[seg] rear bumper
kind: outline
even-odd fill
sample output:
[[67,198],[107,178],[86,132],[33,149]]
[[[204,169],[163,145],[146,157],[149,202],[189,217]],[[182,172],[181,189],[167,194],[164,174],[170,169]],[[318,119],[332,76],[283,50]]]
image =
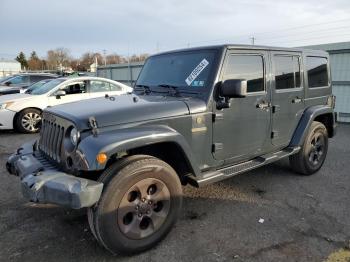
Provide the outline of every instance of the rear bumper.
[[103,187],[103,184],[95,181],[83,178],[77,177],[61,172],[40,157],[40,152],[34,150],[35,146],[35,142],[31,142],[23,145],[16,153],[10,156],[6,164],[6,167],[9,173],[20,177],[23,196],[32,202],[41,203],[50,203],[72,208],[77,209],[93,206],[99,199],[101,195]]

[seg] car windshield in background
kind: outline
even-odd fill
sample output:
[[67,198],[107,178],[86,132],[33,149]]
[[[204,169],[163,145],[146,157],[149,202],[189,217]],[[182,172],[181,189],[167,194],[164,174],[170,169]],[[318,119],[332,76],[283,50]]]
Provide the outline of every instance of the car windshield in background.
[[202,51],[198,51],[182,52],[160,55],[149,58],[145,64],[137,81],[136,86],[146,86],[150,87],[165,86],[170,86],[174,87],[195,89],[198,88],[204,88],[208,86],[209,77],[211,73],[216,52],[215,50],[204,50]]
[[15,77],[16,76],[6,76],[8,77],[1,78],[0,81],[0,85],[3,85],[4,84],[9,80]]
[[67,80],[65,79],[56,79],[52,80],[39,87],[38,87],[33,90],[32,90],[30,94],[35,95],[40,95],[44,94],[48,92],[54,88],[61,83]]
[[51,79],[47,79],[45,80],[44,80],[37,82],[33,84],[27,88],[26,89],[25,93],[30,94],[34,91],[32,90],[34,90],[42,86],[50,81],[51,81]]

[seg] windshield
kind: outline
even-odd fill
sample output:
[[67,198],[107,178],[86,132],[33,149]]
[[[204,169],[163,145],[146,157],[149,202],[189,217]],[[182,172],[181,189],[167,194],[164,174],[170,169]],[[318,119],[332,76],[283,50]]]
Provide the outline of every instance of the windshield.
[[205,88],[209,86],[209,82],[216,52],[215,50],[202,50],[200,51],[191,51],[174,53],[154,56],[148,59],[143,68],[137,81],[136,86],[145,86],[149,87],[158,86],[166,86],[164,85],[195,90],[199,88]]
[[32,90],[30,94],[35,95],[40,95],[44,94],[48,92],[54,88],[61,83],[67,80],[65,79],[54,79],[56,80],[52,80],[44,84],[39,87],[38,87],[33,90]]
[[12,78],[16,77],[14,76],[8,76],[6,77],[0,78],[0,84],[3,84]]
[[45,80],[43,80],[35,83],[31,85],[27,88],[25,88],[26,90],[25,94],[26,93],[30,93],[28,94],[32,93],[33,90],[38,88],[39,87],[43,86],[44,84],[50,82],[48,81],[52,81],[47,79]]

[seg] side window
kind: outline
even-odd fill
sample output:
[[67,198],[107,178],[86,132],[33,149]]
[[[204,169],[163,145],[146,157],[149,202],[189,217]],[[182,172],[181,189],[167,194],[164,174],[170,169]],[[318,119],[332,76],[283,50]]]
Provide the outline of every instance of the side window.
[[110,90],[110,84],[108,82],[100,81],[90,81],[90,92],[109,92]]
[[230,55],[224,72],[224,80],[229,79],[243,79],[247,80],[247,93],[259,92],[264,91],[264,61],[262,55]]
[[110,84],[110,87],[111,91],[120,91],[123,89],[121,87],[113,84]]
[[277,90],[285,89],[289,89],[299,87],[301,86],[300,71],[300,65],[299,58],[298,56],[276,55],[274,56],[275,78],[275,85]]
[[308,83],[309,88],[321,87],[328,86],[329,84],[327,66],[327,62],[328,62],[327,58],[323,57],[307,57],[306,61],[307,65]]
[[66,93],[68,95],[77,94],[86,93],[86,82],[82,81],[84,82],[79,82],[68,85],[62,88]]

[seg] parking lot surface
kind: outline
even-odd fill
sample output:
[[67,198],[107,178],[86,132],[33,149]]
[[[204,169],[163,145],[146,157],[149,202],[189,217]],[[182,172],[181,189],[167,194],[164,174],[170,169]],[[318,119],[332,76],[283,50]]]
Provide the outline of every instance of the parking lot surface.
[[90,232],[86,217],[86,210],[70,210],[50,205],[40,205],[26,202],[21,196],[19,178],[6,174],[5,165],[7,157],[24,142],[34,139],[37,135],[25,135],[8,132],[0,132],[0,261],[175,261],[325,261],[335,261],[339,258],[350,262],[349,248],[350,230],[350,125],[340,125],[335,139],[331,139],[327,158],[323,167],[317,174],[307,177],[295,174],[289,169],[287,159],[270,165],[200,189],[184,187],[185,196],[182,216],[167,238],[150,251],[131,257],[114,257],[100,247]]

